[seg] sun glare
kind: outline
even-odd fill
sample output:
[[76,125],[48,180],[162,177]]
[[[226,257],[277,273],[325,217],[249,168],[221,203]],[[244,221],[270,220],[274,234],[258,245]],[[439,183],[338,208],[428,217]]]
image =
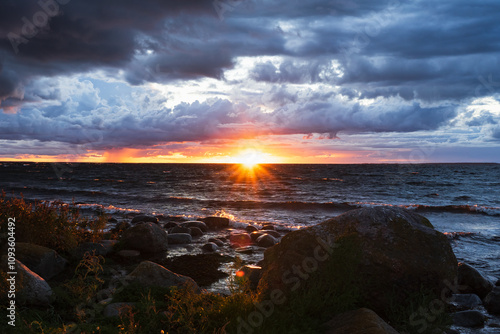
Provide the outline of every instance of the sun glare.
[[235,158],[235,162],[240,164],[249,169],[253,168],[257,165],[266,162],[266,155],[262,152],[252,149],[246,149],[238,154]]

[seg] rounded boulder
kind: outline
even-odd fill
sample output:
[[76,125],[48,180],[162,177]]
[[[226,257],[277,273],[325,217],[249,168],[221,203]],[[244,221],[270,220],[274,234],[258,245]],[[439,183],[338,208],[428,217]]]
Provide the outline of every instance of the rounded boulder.
[[165,251],[168,247],[168,243],[167,232],[158,225],[150,222],[148,223],[144,223],[138,224],[124,231],[121,240],[125,249],[130,249],[139,251],[142,253],[156,253]]
[[263,275],[259,285],[259,291],[266,297],[276,288],[288,293],[303,288],[314,286],[320,295],[324,293],[332,286],[347,284],[363,298],[364,302],[383,317],[390,313],[390,305],[396,303],[404,304],[410,294],[419,293],[421,287],[438,295],[446,288],[446,282],[454,282],[457,274],[457,261],[447,237],[434,229],[425,217],[404,209],[389,207],[377,207],[352,210],[317,225],[289,233],[281,239],[280,243],[266,250],[263,263]]

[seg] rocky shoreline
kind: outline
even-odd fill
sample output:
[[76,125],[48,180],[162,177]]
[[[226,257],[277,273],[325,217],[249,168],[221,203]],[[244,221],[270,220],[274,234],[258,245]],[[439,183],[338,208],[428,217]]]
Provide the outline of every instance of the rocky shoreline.
[[[332,305],[343,298],[347,298],[339,312],[323,323],[324,333],[360,333],[369,328],[373,329],[368,333],[398,333],[394,327],[399,327],[399,333],[426,333],[432,329],[433,333],[494,332],[500,329],[500,280],[494,283],[489,281],[470,265],[457,262],[447,237],[434,229],[429,221],[420,215],[403,209],[382,207],[353,210],[317,225],[294,232],[278,230],[271,224],[251,224],[237,229],[227,217],[207,217],[191,221],[180,218],[144,215],[109,220],[105,239],[82,243],[64,258],[49,248],[22,242],[17,243],[17,270],[21,273],[23,284],[20,302],[29,307],[45,307],[55,302],[52,287],[62,285],[76,269],[67,263],[77,263],[104,267],[103,271],[108,272],[107,287],[94,292],[103,296],[92,301],[104,317],[117,317],[136,308],[137,300],[116,301],[115,297],[124,285],[135,285],[154,288],[187,288],[198,294],[214,293],[231,296],[231,282],[246,280],[248,288],[259,296],[258,308],[245,318],[238,318],[238,332],[260,333],[267,317],[272,317],[275,309],[295,298],[318,298],[312,294],[332,298]],[[436,322],[447,317],[452,321],[451,329]],[[409,309],[411,303],[419,299],[419,309]],[[397,321],[398,308],[409,310],[400,314],[401,324]],[[420,301],[423,294],[430,300]]]

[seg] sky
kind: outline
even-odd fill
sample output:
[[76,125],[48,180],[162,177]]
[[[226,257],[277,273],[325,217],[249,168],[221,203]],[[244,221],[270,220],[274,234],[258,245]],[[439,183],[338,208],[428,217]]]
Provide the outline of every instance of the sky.
[[435,162],[500,162],[500,2],[496,0],[413,0],[307,0],[195,0],[173,1],[149,0],[0,0],[0,161],[163,162],[238,162],[252,160],[269,163],[412,163]]

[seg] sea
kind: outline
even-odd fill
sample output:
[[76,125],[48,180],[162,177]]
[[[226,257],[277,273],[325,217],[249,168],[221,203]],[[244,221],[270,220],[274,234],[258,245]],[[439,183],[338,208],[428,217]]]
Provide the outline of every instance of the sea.
[[9,196],[23,197],[28,200],[62,201],[79,207],[89,215],[104,212],[119,218],[141,213],[169,217],[192,219],[213,215],[229,217],[235,228],[242,227],[249,223],[274,223],[280,230],[295,230],[316,224],[352,209],[377,206],[395,206],[409,209],[427,217],[435,228],[448,236],[458,259],[475,267],[493,282],[500,278],[500,164],[287,164],[257,165],[252,168],[236,164],[132,164],[110,163],[42,163],[0,162],[0,188]]

